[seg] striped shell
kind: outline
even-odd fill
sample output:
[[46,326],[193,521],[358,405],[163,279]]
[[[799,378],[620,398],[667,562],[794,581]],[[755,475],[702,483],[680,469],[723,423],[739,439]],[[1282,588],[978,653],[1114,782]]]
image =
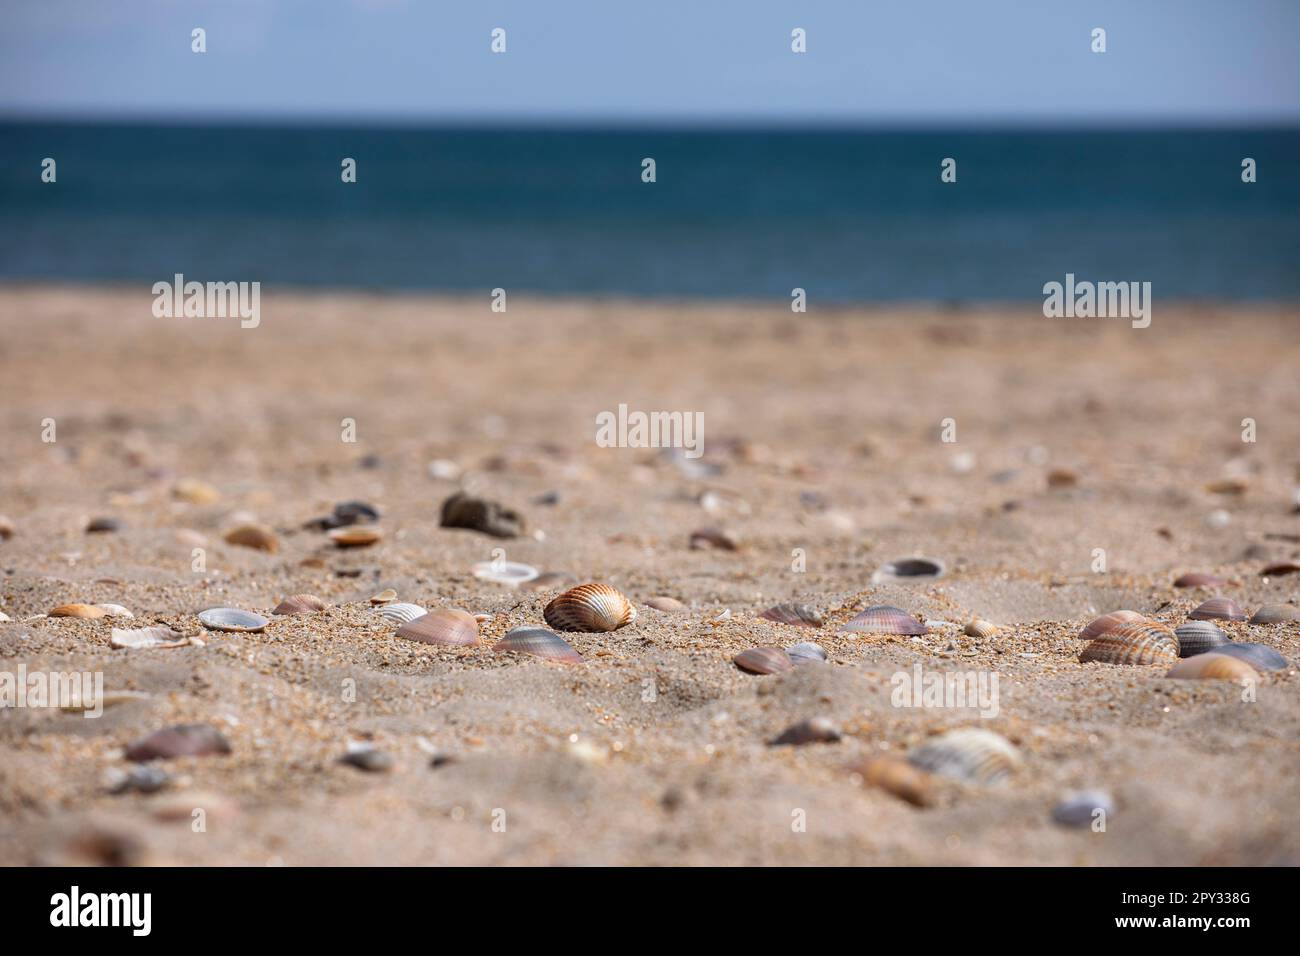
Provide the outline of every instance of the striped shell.
[[1173,583],[1175,588],[1193,588],[1208,587],[1215,588],[1222,587],[1227,584],[1226,580],[1213,574],[1198,572],[1182,574]]
[[1189,614],[1189,618],[1195,620],[1208,620],[1217,619],[1237,621],[1246,621],[1246,615],[1238,605],[1232,599],[1221,597],[1214,597],[1202,603]]
[[1129,624],[1104,634],[1090,642],[1080,654],[1079,659],[1081,663],[1094,662],[1131,665],[1173,662],[1178,658],[1178,639],[1172,630],[1158,622],[1146,621],[1141,623]]
[[1269,646],[1248,642],[1234,642],[1216,649],[1215,653],[1227,655],[1244,661],[1259,671],[1272,670],[1282,670],[1287,668],[1288,664],[1284,656]]
[[396,622],[400,625],[408,623],[428,613],[425,609],[418,605],[410,603],[392,603],[377,608],[376,613],[385,618]]
[[1250,624],[1273,624],[1300,620],[1300,608],[1287,604],[1269,604],[1259,608],[1250,619]]
[[95,619],[107,616],[108,612],[101,606],[78,603],[57,606],[49,612],[48,617],[63,617],[89,619]]
[[865,785],[883,790],[917,807],[930,806],[934,801],[934,785],[930,774],[905,760],[897,757],[876,757],[866,761],[855,768]]
[[828,655],[825,649],[819,644],[812,642],[801,642],[784,649],[795,666],[810,663],[823,663],[827,661]]
[[850,632],[872,634],[922,635],[929,633],[928,627],[902,609],[891,606],[880,605],[870,607],[861,612],[844,625],[844,629]]
[[581,663],[583,659],[580,654],[558,635],[541,628],[529,627],[519,627],[508,632],[502,640],[493,646],[492,650],[497,653],[511,652],[532,655],[555,663]]
[[978,637],[989,637],[993,636],[999,632],[999,628],[990,622],[979,619],[974,619],[965,625],[964,632],[967,636]]
[[803,604],[784,603],[775,606],[763,612],[760,616],[765,619],[789,625],[816,628],[822,627],[823,619],[820,613],[813,607]]
[[436,609],[402,625],[395,633],[398,637],[429,644],[452,646],[471,646],[479,643],[478,623],[473,616],[464,611],[451,609]]
[[272,611],[273,615],[291,615],[309,613],[324,610],[327,606],[323,600],[311,594],[297,594],[286,598]]
[[1179,642],[1179,655],[1184,658],[1206,653],[1230,642],[1231,638],[1215,624],[1207,621],[1188,621],[1174,629]]
[[544,609],[544,618],[547,624],[560,631],[601,632],[612,631],[636,621],[636,608],[616,589],[606,584],[592,583],[572,588],[553,599]]
[[794,666],[792,659],[783,649],[775,647],[762,647],[746,650],[736,655],[732,662],[739,668],[747,672],[762,675],[776,674],[792,670]]
[[206,627],[213,630],[232,632],[261,632],[269,622],[266,618],[246,610],[231,608],[211,608],[201,611],[198,615],[200,622]]
[[1115,630],[1125,625],[1146,620],[1145,616],[1134,611],[1125,609],[1110,612],[1097,617],[1084,628],[1079,637],[1084,640],[1092,640],[1104,634]]
[[913,765],[938,775],[960,780],[989,784],[998,782],[1012,773],[1021,764],[1017,749],[1003,737],[990,731],[975,729],[959,729],[942,734],[927,741],[910,752],[907,758]]
[[501,561],[476,562],[472,572],[476,578],[494,583],[510,586],[516,586],[537,579],[540,575],[538,569],[524,563]]
[[841,738],[841,731],[832,721],[824,716],[801,721],[788,727],[777,737],[770,742],[771,746],[790,745],[799,746],[811,743],[821,743],[838,742]]
[[1259,676],[1255,668],[1245,661],[1229,655],[1218,653],[1206,653],[1180,660],[1166,673],[1165,677],[1177,679],[1248,680],[1253,681]]

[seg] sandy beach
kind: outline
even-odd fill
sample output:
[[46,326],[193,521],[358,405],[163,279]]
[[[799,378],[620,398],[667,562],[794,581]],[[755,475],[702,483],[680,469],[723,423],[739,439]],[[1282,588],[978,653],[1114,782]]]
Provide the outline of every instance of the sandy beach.
[[[0,859],[5,863],[260,864],[775,864],[1250,865],[1300,863],[1294,808],[1300,803],[1300,623],[1218,622],[1232,637],[1280,650],[1288,667],[1260,674],[1253,701],[1232,681],[1166,679],[1167,666],[1079,664],[1081,628],[1101,613],[1127,607],[1173,627],[1216,593],[1253,610],[1300,599],[1300,574],[1260,575],[1269,565],[1300,561],[1300,356],[1294,307],[1157,304],[1149,329],[1114,319],[1045,319],[1039,306],[788,309],[788,305],[511,298],[504,314],[479,298],[263,291],[258,328],[219,318],[155,318],[148,287],[0,286],[0,512],[13,526],[0,546],[0,671],[102,672],[107,693],[136,692],[95,719],[44,707],[0,709]],[[500,547],[506,560],[617,587],[638,609],[635,623],[612,632],[566,634],[585,662],[567,667],[490,650],[511,627],[542,624],[543,607],[564,588],[509,588],[472,575]],[[905,754],[937,733],[968,726],[1000,733],[1018,749],[1020,766],[996,785],[935,778],[933,805],[917,808],[853,774],[865,758]],[[218,727],[231,753],[160,761],[171,779],[158,793],[110,792],[132,743],[163,727],[194,722]],[[596,444],[596,416],[619,408],[704,414],[703,458]],[[481,646],[446,649],[402,639],[367,599],[390,587],[401,601],[483,615]],[[997,716],[966,708],[893,706],[891,677],[921,668],[998,676]],[[460,488],[523,514],[525,534],[509,539],[440,526],[441,503]],[[306,524],[355,499],[378,509],[379,543],[345,550]],[[812,640],[826,648],[830,662],[757,677],[731,663],[740,650]],[[1104,833],[1052,823],[1052,807],[1078,789],[1105,789],[1115,802]],[[930,624],[926,635],[852,635],[842,626],[868,605],[896,605]],[[202,639],[202,646],[115,650],[111,630],[159,623]],[[196,613],[211,606],[244,607],[272,618],[263,634],[206,631]],[[819,716],[839,725],[839,742],[769,746],[788,725]],[[939,578],[872,581],[883,564],[919,556],[943,563]],[[814,630],[759,617],[782,601],[812,605],[825,620]],[[41,617],[67,603],[121,604],[134,619]],[[391,770],[371,773],[338,761],[358,741],[392,755]],[[274,553],[226,543],[225,533],[247,523],[274,530]],[[271,617],[285,596],[316,594],[326,611]],[[1221,588],[1174,588],[1187,571],[1220,575]],[[718,529],[736,549],[690,547],[700,529]],[[962,633],[972,617],[999,625],[987,638]],[[645,605],[656,596],[683,602],[674,613]],[[95,519],[113,519],[117,530],[86,533]]]

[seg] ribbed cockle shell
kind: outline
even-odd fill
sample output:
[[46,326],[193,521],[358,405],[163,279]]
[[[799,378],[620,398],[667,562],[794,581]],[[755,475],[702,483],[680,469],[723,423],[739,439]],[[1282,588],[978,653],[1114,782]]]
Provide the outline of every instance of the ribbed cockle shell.
[[1106,633],[1116,630],[1124,625],[1146,620],[1145,616],[1137,612],[1125,609],[1113,611],[1096,618],[1085,627],[1078,637],[1084,640],[1092,640]]
[[1247,619],[1244,612],[1232,599],[1221,597],[1214,597],[1204,602],[1189,614],[1189,618],[1195,620],[1206,620],[1217,619],[1237,621],[1243,621]]
[[1091,641],[1080,654],[1079,660],[1084,663],[1091,662],[1132,665],[1159,663],[1173,663],[1178,657],[1178,640],[1173,631],[1158,622],[1145,621],[1140,623],[1129,624],[1103,634]]
[[929,633],[928,627],[902,609],[891,606],[880,605],[870,607],[861,612],[844,625],[844,629],[850,632],[872,634],[921,635]]
[[909,753],[908,759],[912,764],[930,772],[955,779],[983,783],[996,783],[1013,772],[1021,762],[1017,748],[995,732],[977,729],[960,729],[944,733],[925,742]]
[[793,670],[794,664],[787,652],[777,647],[760,647],[744,651],[734,657],[732,662],[740,669],[754,674],[767,675]]
[[1243,680],[1254,681],[1258,676],[1256,669],[1247,662],[1225,654],[1215,653],[1205,653],[1181,660],[1166,673],[1166,677],[1178,679],[1213,679],[1238,681]]
[[506,653],[511,652],[532,655],[555,663],[581,663],[583,659],[577,651],[558,635],[541,628],[529,627],[521,627],[509,631],[502,640],[493,646],[492,650],[497,653]]
[[544,620],[552,627],[560,631],[605,632],[612,631],[632,623],[636,618],[636,609],[627,598],[616,589],[606,584],[590,583],[571,588],[553,599],[544,609]]
[[1229,643],[1231,639],[1228,635],[1213,623],[1206,621],[1188,621],[1174,629],[1179,642],[1179,653],[1181,657],[1186,658],[1212,651],[1225,644]]
[[450,609],[436,609],[403,624],[396,632],[397,636],[424,643],[448,646],[471,646],[480,642],[477,620],[465,611]]

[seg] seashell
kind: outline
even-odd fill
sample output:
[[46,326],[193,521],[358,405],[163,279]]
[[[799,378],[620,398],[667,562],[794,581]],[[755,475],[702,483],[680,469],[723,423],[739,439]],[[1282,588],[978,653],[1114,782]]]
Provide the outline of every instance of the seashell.
[[109,603],[101,603],[94,605],[104,611],[107,617],[115,617],[134,618],[134,614],[129,610],[121,605]]
[[369,772],[386,772],[392,769],[394,762],[392,757],[386,752],[370,746],[351,748],[340,757],[338,762]]
[[938,775],[960,780],[989,784],[998,782],[1013,772],[1021,763],[1017,748],[995,732],[977,729],[959,729],[944,733],[927,741],[911,751],[907,759],[913,765]]
[[424,643],[451,646],[471,646],[479,643],[478,623],[473,616],[461,610],[445,609],[436,609],[400,626],[396,632],[397,636]]
[[216,728],[208,724],[188,724],[169,727],[155,732],[128,746],[125,752],[127,759],[137,762],[186,756],[203,756],[217,754],[229,754],[231,750],[229,743]]
[[224,540],[229,544],[275,553],[279,551],[279,542],[273,531],[263,526],[250,524],[240,526],[224,535]]
[[824,717],[816,717],[796,723],[787,728],[777,737],[770,742],[771,746],[786,745],[798,746],[813,743],[837,742],[841,739],[841,731],[832,721]]
[[519,627],[508,632],[503,639],[493,646],[492,650],[496,653],[512,652],[532,655],[550,661],[560,663],[581,663],[583,659],[580,654],[558,635],[541,628],[531,627]]
[[555,590],[575,584],[577,580],[574,576],[566,572],[544,572],[532,581],[527,582],[523,585],[526,589],[534,591]]
[[1246,621],[1246,615],[1238,605],[1229,598],[1215,597],[1204,602],[1188,614],[1190,620],[1202,620],[1219,619],[1237,621]]
[[1268,604],[1260,607],[1250,619],[1249,624],[1273,624],[1300,620],[1300,608],[1287,604]]
[[3,612],[0,612],[0,623],[6,623],[11,621],[11,619],[8,615]]
[[218,607],[204,610],[198,614],[199,621],[208,629],[230,632],[261,632],[269,622],[266,618],[251,612],[239,609]]
[[1114,803],[1109,794],[1099,790],[1084,790],[1068,794],[1053,808],[1051,816],[1053,822],[1064,826],[1084,828],[1092,826],[1094,820],[1100,820],[1104,823],[1114,812]]
[[823,618],[817,610],[809,605],[786,603],[777,605],[763,612],[760,616],[765,619],[794,626],[800,626],[814,628],[820,628],[823,623]]
[[874,573],[872,579],[873,583],[909,579],[934,579],[942,576],[945,569],[941,562],[925,558],[910,558],[887,563]]
[[928,627],[903,610],[892,606],[880,605],[870,607],[861,612],[844,625],[844,629],[850,632],[872,634],[922,635],[929,633]]
[[1078,483],[1078,478],[1075,472],[1062,468],[1051,469],[1047,474],[1046,479],[1048,487],[1053,489],[1075,487]]
[[1127,624],[1145,621],[1145,616],[1131,610],[1117,610],[1100,616],[1088,624],[1078,636],[1084,640],[1092,640]]
[[670,613],[674,613],[687,610],[687,606],[682,602],[670,597],[662,596],[656,596],[648,599],[644,602],[647,606],[660,611]]
[[967,636],[978,637],[990,637],[998,633],[1000,629],[995,625],[990,622],[979,619],[973,619],[964,626],[964,632]]
[[440,522],[442,527],[470,529],[496,537],[507,538],[515,537],[524,533],[524,520],[518,513],[497,503],[473,497],[463,492],[457,492],[443,502]]
[[164,788],[171,783],[172,777],[160,768],[153,766],[145,765],[133,767],[128,772],[113,768],[113,775],[106,780],[106,788],[115,795],[132,791],[144,793],[154,793]]
[[1213,623],[1206,621],[1189,621],[1175,628],[1175,634],[1178,639],[1180,657],[1186,658],[1211,651],[1231,641],[1230,637]]
[[503,561],[477,562],[473,568],[473,575],[479,579],[509,586],[516,586],[537,579],[541,573],[534,567],[523,563]]
[[703,550],[710,549],[732,551],[737,551],[739,547],[737,541],[729,534],[723,530],[711,528],[693,530],[689,538],[689,547],[693,550]]
[[172,490],[173,496],[179,500],[196,505],[208,505],[216,502],[220,497],[218,490],[210,484],[194,478],[185,478],[177,481]]
[[376,613],[401,625],[408,623],[428,613],[423,607],[410,603],[391,603],[376,609]]
[[1226,655],[1240,659],[1248,663],[1258,671],[1275,670],[1285,670],[1288,666],[1287,660],[1278,652],[1269,646],[1247,642],[1234,642],[1215,649],[1214,653]]
[[369,602],[373,605],[385,604],[394,601],[397,596],[397,592],[393,589],[389,588],[374,595],[369,598]]
[[99,705],[106,709],[125,703],[150,699],[150,694],[134,691],[113,691],[105,690],[102,694],[98,695],[93,702],[87,697],[69,699],[65,698],[59,705],[61,710],[68,712],[83,712],[96,709]]
[[770,675],[792,670],[794,666],[792,659],[782,648],[768,646],[746,650],[733,657],[733,663],[743,671],[761,675]]
[[1213,574],[1198,572],[1191,572],[1180,576],[1173,581],[1174,588],[1197,588],[1201,587],[1220,588],[1227,584],[1226,580]]
[[1271,577],[1282,576],[1300,571],[1300,564],[1288,561],[1286,562],[1276,563],[1265,567],[1259,572],[1261,576]]
[[1255,681],[1258,677],[1258,671],[1247,661],[1225,654],[1212,652],[1197,655],[1179,661],[1166,673],[1165,677],[1177,679],[1189,679],[1246,680]]
[[1245,493],[1249,486],[1245,479],[1237,477],[1231,477],[1207,483],[1205,489],[1208,493],[1227,495],[1239,495]]
[[382,531],[377,527],[366,525],[353,525],[332,530],[327,534],[331,541],[339,548],[353,548],[370,546],[381,540],[383,536]]
[[800,642],[785,649],[792,662],[796,666],[809,663],[825,663],[828,659],[828,654],[819,644],[812,642]]
[[12,537],[15,532],[15,526],[11,519],[4,515],[0,515],[0,540],[7,540]]
[[99,606],[79,603],[73,603],[55,607],[48,613],[48,617],[64,617],[88,619],[97,619],[107,616],[107,612]]
[[327,606],[323,600],[311,594],[297,594],[284,599],[273,611],[273,615],[291,615],[309,613],[325,610]]
[[120,531],[121,524],[116,518],[110,517],[98,517],[91,520],[87,525],[85,529],[86,533],[105,533]]
[[930,774],[905,760],[897,757],[876,757],[865,761],[855,769],[866,785],[883,790],[914,806],[921,807],[930,806],[934,801],[934,785]]
[[139,649],[146,648],[172,648],[191,645],[190,640],[180,633],[164,626],[151,626],[143,628],[128,630],[113,628],[111,633],[110,644],[115,648]]
[[1078,656],[1081,663],[1096,662],[1112,664],[1137,665],[1167,662],[1171,663],[1177,659],[1179,651],[1178,639],[1171,629],[1153,620],[1125,625],[1101,635],[1090,642]]
[[592,583],[577,586],[554,598],[544,609],[544,620],[553,628],[563,631],[604,632],[612,631],[634,622],[636,618],[636,609],[618,590],[606,584]]
[[376,508],[363,501],[348,501],[337,504],[330,515],[306,523],[305,528],[320,531],[327,531],[357,524],[373,522],[379,520],[380,514]]

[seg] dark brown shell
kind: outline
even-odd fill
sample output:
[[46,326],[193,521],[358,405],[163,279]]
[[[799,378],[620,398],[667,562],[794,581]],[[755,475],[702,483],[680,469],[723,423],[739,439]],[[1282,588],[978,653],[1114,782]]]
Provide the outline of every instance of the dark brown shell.
[[891,606],[880,605],[870,607],[861,612],[844,625],[844,629],[850,632],[872,634],[922,635],[929,633],[928,627],[902,609]]
[[1166,673],[1166,677],[1178,679],[1215,679],[1239,681],[1244,679],[1253,681],[1259,676],[1255,668],[1245,661],[1229,655],[1217,653],[1205,653],[1181,660]]
[[1078,637],[1084,640],[1091,640],[1129,624],[1145,621],[1145,616],[1132,610],[1123,609],[1110,612],[1097,617],[1084,628]]
[[1272,577],[1282,576],[1298,572],[1300,572],[1300,563],[1285,561],[1267,566],[1259,572],[1261,576]]
[[793,670],[794,664],[790,657],[783,649],[771,646],[750,649],[737,654],[733,659],[733,663],[742,670],[759,675],[770,675]]
[[511,652],[532,655],[555,663],[581,663],[583,659],[580,654],[558,635],[541,628],[529,627],[521,627],[508,632],[502,640],[493,646],[492,650],[496,653],[506,653]]
[[1243,621],[1247,619],[1243,610],[1233,600],[1223,597],[1214,597],[1204,602],[1189,614],[1189,619],[1196,620],[1208,620],[1217,619],[1237,621]]
[[544,618],[547,624],[560,631],[597,632],[609,632],[630,624],[636,620],[636,609],[621,592],[607,584],[591,583],[572,588],[553,599],[544,609]]
[[820,628],[823,623],[823,618],[817,610],[809,605],[786,603],[777,605],[763,612],[760,616],[765,619],[794,626],[801,626],[813,628]]
[[1157,663],[1172,663],[1178,659],[1178,640],[1174,632],[1164,625],[1151,621],[1130,624],[1101,635],[1089,643],[1079,655],[1080,663],[1095,662],[1128,665],[1137,665]]
[[1186,658],[1209,652],[1231,641],[1230,637],[1213,623],[1206,621],[1188,621],[1174,629],[1178,639],[1180,657]]
[[1208,587],[1215,588],[1222,587],[1227,584],[1226,580],[1213,574],[1198,572],[1190,572],[1182,575],[1175,579],[1174,588],[1191,588]]
[[473,616],[464,611],[452,609],[435,609],[404,624],[396,632],[397,636],[424,643],[448,646],[471,646],[479,643],[478,623]]

